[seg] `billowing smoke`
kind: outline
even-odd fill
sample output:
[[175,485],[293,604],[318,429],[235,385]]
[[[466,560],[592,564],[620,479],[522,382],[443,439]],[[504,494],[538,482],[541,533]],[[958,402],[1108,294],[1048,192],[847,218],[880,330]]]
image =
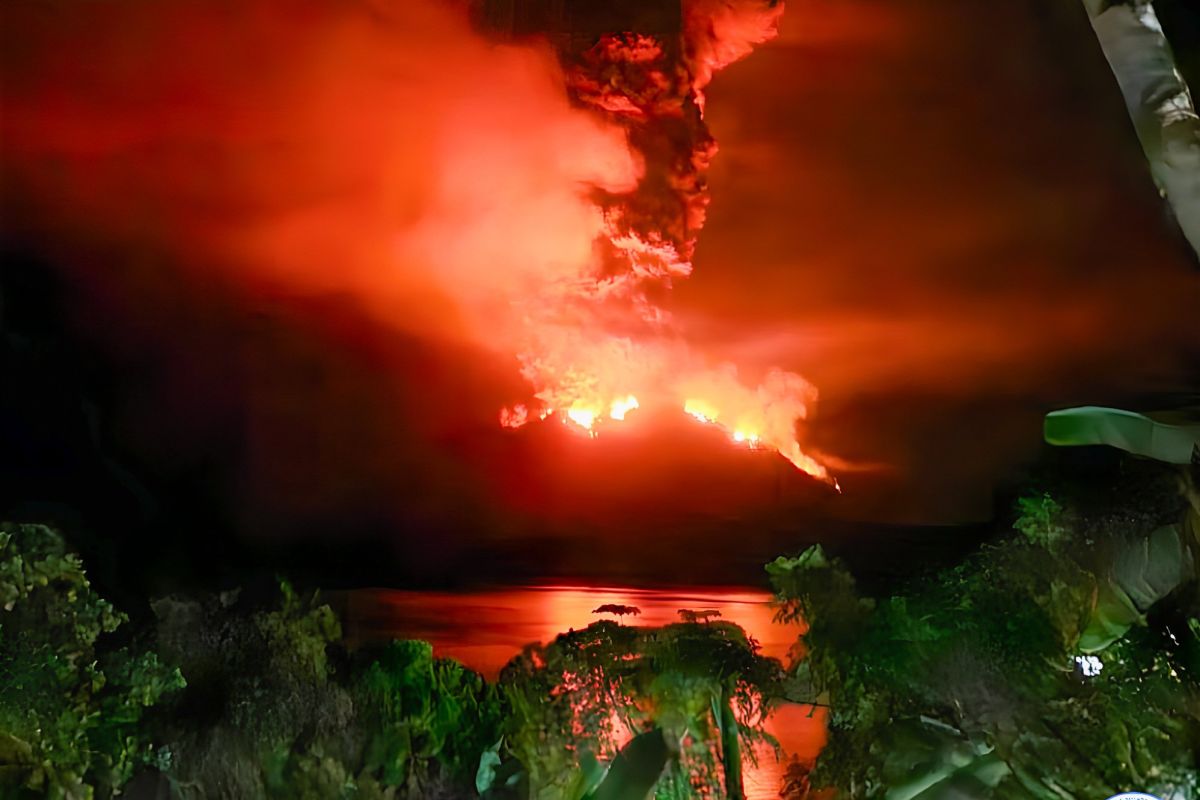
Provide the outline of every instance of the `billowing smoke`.
[[[589,432],[604,418],[623,420],[630,409],[646,404],[688,409],[699,419],[722,426],[739,442],[773,447],[805,472],[826,478],[825,468],[800,450],[795,427],[817,395],[813,387],[796,374],[773,368],[757,386],[742,381],[731,363],[712,365],[690,349],[660,299],[675,279],[687,277],[709,201],[707,172],[718,147],[703,119],[703,90],[716,71],[747,55],[754,45],[774,37],[783,5],[757,0],[693,0],[641,5],[638,31],[615,32],[631,26],[607,19],[596,36],[585,36],[579,19],[567,24],[551,15],[536,21],[539,26],[564,28],[556,43],[573,103],[621,126],[645,167],[634,189],[593,193],[605,219],[605,234],[599,241],[591,270],[513,299],[522,310],[530,339],[521,351],[522,373],[533,386],[540,418],[555,413]],[[501,412],[502,422],[516,428],[530,420],[530,408],[523,402]]]
[[606,221],[580,187],[617,192],[632,188],[642,168],[618,129],[569,107],[553,57],[545,48],[491,46],[470,32],[463,16],[428,2],[330,4],[300,1],[240,4],[34,3],[9,11],[5,120],[6,168],[23,190],[57,219],[37,223],[87,229],[106,239],[132,242],[156,236],[190,262],[208,262],[298,293],[349,293],[397,326],[482,339],[500,333],[499,347],[511,344],[514,326],[510,300],[556,282],[568,283],[585,274]]
[[[751,382],[692,347],[666,307],[671,282],[687,275],[707,202],[706,169],[716,147],[702,119],[702,90],[713,72],[771,34],[781,8],[757,2],[690,2],[678,7],[673,25],[641,34],[513,37],[479,22],[478,8],[420,0],[331,3],[320,0],[84,4],[52,1],[7,3],[3,31],[4,236],[51,259],[90,306],[84,323],[148,384],[161,386],[127,410],[123,428],[139,431],[135,445],[168,458],[228,438],[244,470],[231,493],[281,495],[300,513],[365,505],[405,481],[405,503],[432,518],[448,503],[428,485],[459,486],[453,451],[479,456],[474,413],[485,405],[491,426],[504,405],[509,424],[552,411],[571,427],[597,429],[607,419],[659,406],[684,419],[685,406],[747,445],[773,446],[809,473],[825,472],[801,452],[795,431],[816,393],[792,372],[765,369]],[[365,400],[369,374],[396,368],[404,399],[391,410]],[[389,414],[431,445],[413,456],[381,418]],[[401,337],[385,346],[355,314]],[[147,419],[185,419],[169,437]],[[433,356],[402,344],[435,341]]]
[[[970,493],[978,498],[949,517],[990,514],[990,486],[1037,449],[1039,415],[1052,405],[1189,385],[1184,359],[1195,358],[1197,281],[1173,248],[1114,84],[1085,19],[1057,29],[1026,5],[845,2],[778,5],[752,0],[546,2],[401,0],[198,2],[14,0],[0,11],[3,236],[60,266],[86,310],[81,322],[137,380],[118,432],[131,449],[183,461],[188,476],[225,457],[238,464],[230,494],[282,497],[299,512],[401,504],[431,518],[446,512],[475,473],[504,474],[503,495],[605,442],[516,465],[507,446],[527,453],[557,433],[634,431],[654,411],[716,420],[732,438],[772,445],[806,467],[796,436],[858,465],[884,463],[899,476],[873,508],[863,502],[861,476],[833,458],[856,513],[926,517]],[[814,389],[789,370],[800,370],[822,388],[823,418],[810,434],[794,426],[810,409]],[[546,423],[501,437],[495,416],[504,407],[510,426],[555,409]],[[782,24],[782,39],[733,65]],[[683,430],[725,438],[682,417]],[[525,505],[546,506],[549,490]]]

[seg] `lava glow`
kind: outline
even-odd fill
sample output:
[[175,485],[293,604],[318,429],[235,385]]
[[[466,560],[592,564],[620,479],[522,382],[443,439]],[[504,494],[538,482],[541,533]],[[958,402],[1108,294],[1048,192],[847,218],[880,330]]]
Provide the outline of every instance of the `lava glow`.
[[[728,413],[721,411],[716,404],[696,398],[686,399],[676,407],[699,422],[723,430],[732,442],[753,449],[768,448],[776,451],[800,470],[836,487],[836,483],[823,465],[803,452],[795,438],[794,424],[806,414],[805,398],[811,398],[816,391],[793,374],[776,370],[754,391],[736,381],[736,372],[728,365],[722,370],[693,376],[692,381],[710,387],[709,396],[720,396],[726,398]],[[602,425],[608,421],[623,422],[629,412],[642,406],[634,394],[626,394],[607,403],[597,400],[575,400],[564,414],[556,414],[553,407],[545,407],[536,414],[541,421],[555,416],[566,426],[588,433],[593,439]],[[530,422],[530,412],[523,403],[501,410],[499,417],[503,426],[516,429]]]
[[[739,426],[731,429],[718,421],[719,413],[717,409],[701,400],[689,399],[684,403],[684,412],[704,424],[713,425],[726,431],[732,441],[756,449],[761,443],[761,436],[755,429]],[[796,464],[797,468],[804,469],[800,464]]]
[[[532,405],[567,410],[561,422],[595,435],[604,418],[619,421],[641,401],[657,408],[677,408],[724,431],[732,442],[751,448],[766,447],[779,452],[800,470],[827,481],[827,469],[801,450],[796,429],[817,397],[814,387],[796,374],[774,368],[757,387],[744,382],[733,364],[713,365],[687,345],[685,336],[656,298],[692,273],[691,257],[708,203],[706,171],[717,148],[703,120],[703,90],[717,70],[749,54],[754,45],[774,38],[782,4],[756,0],[684,0],[684,24],[677,43],[669,35],[607,34],[583,50],[560,49],[569,95],[583,109],[626,130],[631,150],[642,158],[643,169],[632,189],[608,193],[595,199],[605,220],[593,261],[572,279],[541,283],[533,296],[517,300],[528,334],[518,355],[523,375],[533,387]],[[518,405],[502,413],[502,424],[519,428],[529,416]]]
[[[799,426],[817,398],[811,383],[781,368],[752,377],[696,348],[665,302],[675,281],[686,279],[708,204],[708,165],[718,149],[703,119],[703,89],[714,73],[773,36],[783,4],[769,0],[682,0],[667,34],[610,33],[531,42],[510,32],[475,29],[464,5],[417,0],[310,4],[299,0],[156,4],[117,0],[100,5],[24,0],[7,32],[13,42],[0,131],[13,156],[9,184],[23,189],[11,207],[43,209],[22,223],[49,240],[81,239],[81,273],[95,251],[145,254],[145,262],[172,265],[198,283],[212,271],[249,298],[345,298],[349,305],[419,340],[450,341],[517,368],[530,389],[497,415],[511,429],[549,418],[591,434],[641,408],[682,409],[724,430],[734,442],[776,450],[803,471],[826,480],[826,469],[802,451]],[[148,281],[147,296],[177,281],[142,278],[154,271],[129,269],[110,280]]]
[[[604,415],[595,408],[577,400],[567,411],[563,418],[564,422],[577,427],[595,436],[597,424],[603,420]],[[610,420],[623,421],[629,412],[640,407],[636,397],[631,394],[612,401],[607,415]],[[525,405],[519,404],[512,408],[501,410],[501,422],[505,427],[516,428],[522,427],[528,419],[528,413]],[[554,413],[552,409],[545,409],[539,415],[542,420]]]
[[598,415],[593,410],[583,407],[578,406],[569,409],[566,413],[567,418],[576,425],[586,430],[591,431],[596,421]]
[[706,423],[715,423],[719,412],[711,406],[698,400],[690,399],[685,402],[684,408],[685,412],[700,421]]
[[639,403],[636,397],[632,395],[627,395],[626,397],[613,401],[610,408],[609,415],[612,420],[624,420],[627,413],[632,410],[639,408]]

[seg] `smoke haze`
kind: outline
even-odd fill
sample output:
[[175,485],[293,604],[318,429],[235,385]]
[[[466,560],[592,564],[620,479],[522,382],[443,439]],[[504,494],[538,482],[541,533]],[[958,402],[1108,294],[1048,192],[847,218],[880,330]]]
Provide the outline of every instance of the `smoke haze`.
[[709,123],[722,149],[712,166],[712,204],[691,280],[678,288],[679,309],[696,341],[743,365],[769,362],[800,371],[822,390],[818,416],[811,426],[816,451],[844,457],[851,465],[829,460],[857,514],[893,519],[978,518],[990,512],[990,488],[1039,451],[1041,415],[1056,405],[1130,401],[1140,395],[1200,390],[1200,274],[1158,198],[1113,78],[1079,4],[850,0],[834,4],[800,0],[788,4],[779,39],[717,77],[709,91]]
[[[420,547],[456,547],[469,529],[512,530],[512,515],[616,503],[596,481],[617,473],[612,492],[640,511],[670,499],[717,512],[699,499],[743,464],[697,479],[702,460],[731,450],[684,428],[651,460],[586,454],[586,437],[500,432],[496,412],[541,390],[548,406],[585,385],[602,413],[612,399],[672,377],[667,395],[711,395],[774,412],[755,427],[782,442],[811,407],[813,383],[823,397],[807,436],[846,488],[844,516],[890,519],[975,519],[989,512],[991,486],[1037,452],[1040,414],[1052,404],[1195,386],[1197,279],[1163,218],[1117,94],[1083,19],[1049,17],[1035,4],[846,1],[835,4],[798,0],[749,17],[731,12],[749,3],[692,2],[688,18],[692,86],[719,147],[700,209],[708,218],[692,259],[682,236],[669,269],[631,283],[613,315],[608,299],[560,304],[582,282],[597,287],[598,242],[614,241],[608,197],[629,195],[652,170],[627,122],[570,105],[570,81],[547,43],[494,44],[471,32],[462,9],[423,3],[288,3],[8,3],[3,12],[4,237],[52,262],[70,288],[77,327],[130,378],[112,425],[149,468],[181,477],[218,470],[212,500],[235,509],[243,528],[317,527],[347,514],[449,533]],[[631,419],[631,439],[654,437]]]

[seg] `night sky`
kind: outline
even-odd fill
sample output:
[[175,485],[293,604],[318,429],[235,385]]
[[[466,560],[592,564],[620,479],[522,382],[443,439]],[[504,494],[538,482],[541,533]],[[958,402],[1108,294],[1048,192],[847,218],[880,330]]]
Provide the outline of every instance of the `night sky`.
[[714,166],[712,210],[692,280],[679,288],[680,300],[700,316],[713,338],[748,355],[781,360],[811,378],[823,392],[813,437],[820,448],[880,472],[845,475],[848,491],[865,483],[847,512],[871,518],[953,519],[988,513],[992,486],[1038,454],[1041,413],[1055,405],[1129,401],[1154,404],[1152,394],[1200,388],[1200,283],[1192,257],[1156,195],[1115,82],[1078,4],[846,0],[790,3],[780,38],[719,77],[711,93],[710,120],[723,149]]
[[[747,453],[683,423],[643,421],[601,443],[539,428],[500,432],[495,411],[524,391],[514,365],[445,297],[447,276],[379,285],[370,261],[390,243],[383,209],[344,200],[399,175],[414,176],[385,208],[415,215],[428,177],[411,114],[453,113],[417,90],[385,97],[406,110],[376,127],[387,70],[430,72],[439,91],[456,92],[478,73],[536,101],[546,87],[523,83],[524,57],[498,63],[459,33],[400,31],[407,57],[391,62],[388,40],[337,27],[337,48],[314,60],[327,29],[310,2],[284,21],[263,14],[241,39],[188,3],[179,5],[200,43],[172,58],[170,11],[138,23],[18,7],[3,36],[6,116],[3,195],[5,363],[6,514],[49,515],[77,528],[82,539],[151,543],[161,562],[180,564],[200,553],[216,564],[235,549],[316,550],[318,560],[375,546],[402,576],[494,574],[504,542],[559,541],[536,570],[670,558],[684,535],[700,537],[719,560],[747,524],[780,511],[868,523],[976,523],[992,516],[997,491],[1013,485],[1040,453],[1040,415],[1057,405],[1129,401],[1200,388],[1200,274],[1156,195],[1117,90],[1081,10],[1033,0],[792,0],[779,38],[719,75],[708,91],[707,120],[721,146],[711,174],[712,205],[691,275],[666,302],[699,349],[757,371],[780,365],[812,380],[822,397],[802,442],[826,456],[845,493],[814,487],[768,453]],[[458,121],[453,134],[467,144],[510,121],[506,108],[479,89],[487,114]],[[584,141],[605,169],[610,139],[567,125],[552,136],[551,148]],[[470,301],[485,307],[495,279],[469,271]],[[566,218],[507,221],[537,232],[575,224]],[[381,161],[395,132],[411,137],[412,150]],[[299,195],[318,212],[281,226]],[[496,156],[546,166],[535,148]],[[213,137],[180,134],[217,120]],[[528,112],[567,118],[552,102]],[[533,245],[505,257],[538,257]]]

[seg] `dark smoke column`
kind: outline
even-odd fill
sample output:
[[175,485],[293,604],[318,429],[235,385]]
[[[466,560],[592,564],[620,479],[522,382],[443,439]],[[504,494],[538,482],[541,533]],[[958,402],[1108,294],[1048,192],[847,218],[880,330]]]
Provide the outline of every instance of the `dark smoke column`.
[[753,45],[773,37],[783,4],[762,0],[484,0],[473,7],[476,24],[491,36],[514,39],[543,35],[554,45],[567,77],[567,89],[574,104],[600,112],[627,129],[630,142],[645,159],[645,174],[634,193],[600,198],[613,226],[615,273],[630,268],[646,279],[688,275],[696,238],[704,223],[708,198],[706,173],[717,146],[703,120],[703,89],[715,71],[749,53]]
[[[628,408],[671,408],[723,429],[736,444],[773,449],[808,475],[833,483],[826,467],[802,450],[796,424],[807,417],[818,392],[798,374],[772,367],[755,387],[742,379],[735,364],[713,360],[690,346],[685,332],[661,302],[675,280],[691,274],[691,259],[709,202],[707,174],[717,146],[704,121],[704,90],[715,72],[749,54],[755,45],[775,38],[783,6],[769,0],[688,0],[668,2],[633,0],[482,0],[471,8],[476,25],[498,40],[544,39],[550,42],[562,67],[564,90],[573,104],[622,130],[641,167],[633,189],[592,189],[589,194],[597,212],[597,234],[583,270],[564,281],[553,276],[532,293],[515,301],[530,336],[517,353],[522,373],[534,390],[539,419],[556,412],[591,434],[596,420],[621,419]],[[530,416],[522,404],[501,414],[501,424],[520,428]]]

